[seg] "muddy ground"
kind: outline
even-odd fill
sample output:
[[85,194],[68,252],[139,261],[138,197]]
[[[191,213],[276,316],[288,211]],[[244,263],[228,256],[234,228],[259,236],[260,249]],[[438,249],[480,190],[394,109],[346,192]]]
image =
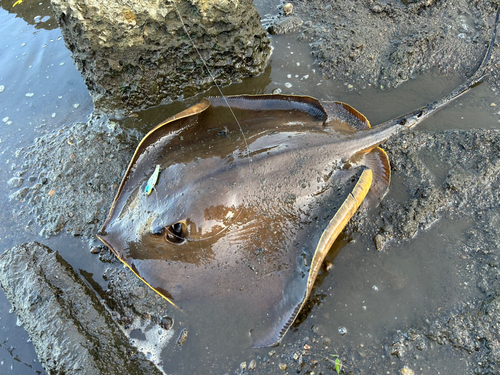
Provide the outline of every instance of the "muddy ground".
[[[348,233],[357,232],[374,240],[378,251],[385,251],[395,242],[411,242],[418,231],[425,230],[442,217],[474,219],[476,224],[467,231],[464,241],[452,244],[465,262],[456,271],[461,281],[479,288],[482,297],[457,302],[454,311],[431,311],[419,324],[402,328],[391,337],[377,338],[362,348],[336,345],[336,352],[342,360],[344,373],[360,374],[432,372],[428,364],[444,350],[467,360],[465,373],[498,374],[500,359],[499,241],[500,211],[500,132],[480,130],[436,132],[411,132],[390,140],[383,147],[388,152],[393,172],[408,194],[401,200],[386,199],[375,212],[359,213],[347,229]],[[318,65],[327,77],[347,81],[353,90],[372,85],[386,89],[396,86],[418,74],[437,68],[444,75],[452,74],[469,75],[478,64],[484,50],[495,7],[493,1],[369,1],[296,0],[294,13],[305,22],[297,40],[309,43]],[[63,230],[89,239],[90,247],[110,266],[105,276],[109,290],[98,290],[121,324],[129,324],[136,315],[146,316],[160,325],[164,317],[158,308],[158,297],[146,289],[143,294],[139,281],[129,272],[124,270],[107,249],[98,246],[92,238],[104,221],[122,175],[140,137],[138,133],[105,118],[94,118],[87,124],[76,124],[38,139],[32,147],[19,151],[13,166],[13,178],[9,183],[13,200],[19,200],[18,219],[43,236],[54,235]],[[289,373],[313,374],[332,373],[335,366],[329,348],[330,338],[324,336],[319,328],[293,343],[270,350],[269,356],[258,358],[255,371],[243,366],[237,373],[284,373],[278,366],[283,363]],[[498,87],[498,48],[495,47],[491,73],[486,81],[494,89]],[[319,286],[310,301],[320,309],[322,290]]]
[[[355,89],[363,88],[372,85],[384,89],[393,88],[423,72],[438,69],[441,75],[459,74],[467,75],[476,67],[486,47],[487,33],[493,22],[497,3],[493,1],[468,0],[371,0],[353,1],[295,0],[295,14],[305,21],[303,30],[297,40],[308,42],[320,68],[329,79],[344,80]],[[491,84],[498,88],[499,74],[495,68],[487,80]]]

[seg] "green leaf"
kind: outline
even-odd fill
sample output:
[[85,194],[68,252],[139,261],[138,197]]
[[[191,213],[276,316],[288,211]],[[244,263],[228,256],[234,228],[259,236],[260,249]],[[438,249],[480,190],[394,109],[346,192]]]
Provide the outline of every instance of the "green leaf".
[[339,358],[336,358],[335,361],[335,369],[338,375],[339,373],[340,375],[340,371],[342,366]]

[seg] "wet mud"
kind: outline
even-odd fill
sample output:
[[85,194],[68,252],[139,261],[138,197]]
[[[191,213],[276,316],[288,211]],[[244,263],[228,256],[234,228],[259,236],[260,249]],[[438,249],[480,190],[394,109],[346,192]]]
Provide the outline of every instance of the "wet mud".
[[[437,0],[393,1],[378,0],[354,1],[335,1],[315,0],[311,1],[295,0],[295,14],[302,18],[306,27],[298,36],[298,40],[309,43],[312,53],[325,77],[337,80],[344,80],[355,89],[364,88],[370,85],[384,89],[393,88],[423,72],[436,69],[443,75],[455,74],[466,75],[479,65],[478,58],[483,55],[486,48],[487,35],[493,21],[496,3],[492,1],[459,1]],[[496,70],[487,80],[498,88],[498,74]]]
[[84,236],[89,239],[98,231],[103,223],[122,177],[122,172],[126,167],[142,135],[137,131],[123,129],[115,122],[105,117],[93,116],[87,123],[76,123],[37,138],[31,146],[18,150],[16,159],[11,166],[14,173],[8,184],[11,191],[10,200],[19,202],[17,215],[30,218],[26,223],[27,230],[37,232],[44,238],[60,233],[63,229],[75,236]]

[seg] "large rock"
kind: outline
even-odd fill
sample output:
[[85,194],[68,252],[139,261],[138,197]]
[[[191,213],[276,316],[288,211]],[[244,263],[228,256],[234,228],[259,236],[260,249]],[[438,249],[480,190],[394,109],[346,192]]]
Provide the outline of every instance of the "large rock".
[[[260,18],[251,0],[175,0],[175,2],[162,0],[143,0],[107,1],[51,0],[59,24],[67,47],[71,50],[76,66],[80,70],[94,101],[96,110],[106,112],[129,111],[169,102],[184,96],[190,96],[214,84],[186,33],[186,28],[218,84],[225,85],[247,76],[260,74],[264,69],[270,53],[270,42],[260,22]],[[182,17],[182,24],[177,9]]]
[[33,343],[39,359],[48,374],[162,374],[159,370],[140,353],[129,344],[129,340],[111,317],[110,313],[105,309],[96,296],[71,267],[59,254],[40,244],[34,242],[14,247],[0,255],[0,284]]

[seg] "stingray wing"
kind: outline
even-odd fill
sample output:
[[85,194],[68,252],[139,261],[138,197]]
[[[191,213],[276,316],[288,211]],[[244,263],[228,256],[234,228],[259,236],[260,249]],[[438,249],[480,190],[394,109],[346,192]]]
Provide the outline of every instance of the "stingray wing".
[[[297,271],[292,273],[288,278],[284,287],[281,301],[268,312],[268,318],[262,326],[259,332],[254,334],[254,347],[261,347],[272,346],[279,342],[293,323],[310,295],[315,281],[322,264],[328,252],[340,233],[357,210],[369,191],[372,181],[372,170],[360,168],[355,170],[343,171],[338,171],[332,178],[331,188],[324,192],[324,196],[318,198],[314,208],[310,213],[315,223],[311,223],[300,231],[296,232],[296,239],[300,239],[300,245],[302,249],[309,247],[314,248],[312,259],[304,255],[304,265],[298,264]],[[295,249],[296,253],[301,253],[300,249]]]

